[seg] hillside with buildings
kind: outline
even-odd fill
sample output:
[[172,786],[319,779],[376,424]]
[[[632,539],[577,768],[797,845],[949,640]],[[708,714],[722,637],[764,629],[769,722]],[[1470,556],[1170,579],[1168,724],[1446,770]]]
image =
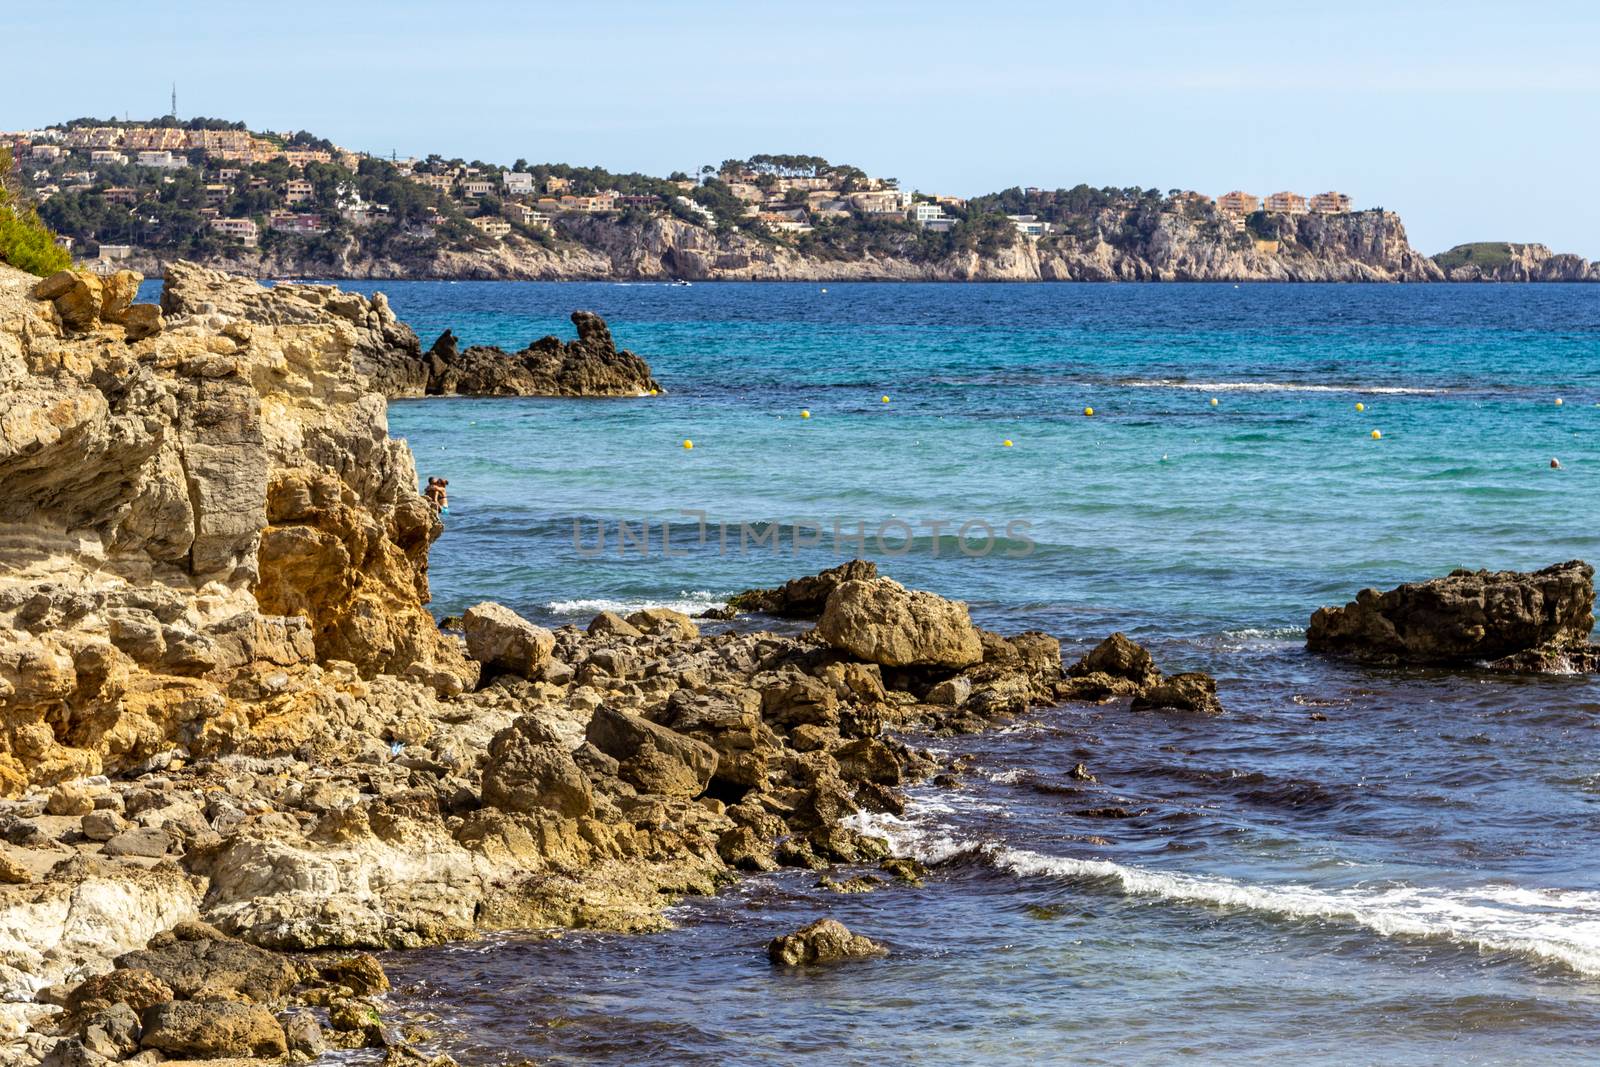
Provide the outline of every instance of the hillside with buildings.
[[170,118],[142,123],[80,119],[52,128],[0,135],[15,160],[14,181],[76,258],[105,270],[129,265],[155,276],[167,260],[186,258],[261,277],[564,279],[935,280],[1600,280],[1600,267],[1532,245],[1466,246],[1509,250],[1502,254],[1453,251],[1436,261],[1411,248],[1398,214],[1375,208],[1357,210],[1344,192],[1253,194],[1235,190],[1214,198],[1194,191],[1128,188],[1012,189],[971,199],[903,187],[901,182],[813,156],[761,155],[661,177],[558,164],[496,164],[447,158],[389,159],[349,151],[309,133],[258,133],[224,120]]

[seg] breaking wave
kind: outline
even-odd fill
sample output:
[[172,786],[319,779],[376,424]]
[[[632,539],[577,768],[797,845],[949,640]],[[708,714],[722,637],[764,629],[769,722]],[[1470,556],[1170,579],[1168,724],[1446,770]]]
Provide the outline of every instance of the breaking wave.
[[1584,977],[1600,977],[1600,892],[1491,885],[1460,889],[1405,885],[1333,888],[1291,884],[1250,884],[1223,877],[1144,869],[1104,860],[1061,857],[999,844],[964,840],[940,829],[930,830],[913,821],[888,815],[855,816],[856,829],[887,838],[894,853],[935,865],[959,857],[974,857],[996,870],[1018,876],[1079,879],[1105,892],[1303,920],[1317,920],[1357,927],[1386,938],[1440,939],[1487,952],[1503,952],[1562,967]]
[[590,617],[604,611],[625,615],[650,608],[664,608],[680,612],[691,616],[710,609],[724,606],[727,598],[714,595],[708,591],[681,591],[676,599],[633,599],[587,598],[551,601],[544,605],[544,609],[552,615]]

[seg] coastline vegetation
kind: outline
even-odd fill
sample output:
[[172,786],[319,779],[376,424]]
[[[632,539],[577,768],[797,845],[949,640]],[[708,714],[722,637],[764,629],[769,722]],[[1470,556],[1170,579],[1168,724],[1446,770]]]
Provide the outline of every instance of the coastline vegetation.
[[56,236],[15,186],[11,178],[13,159],[10,148],[0,147],[0,260],[20,269],[39,276],[50,275],[71,265],[71,255],[56,243]]

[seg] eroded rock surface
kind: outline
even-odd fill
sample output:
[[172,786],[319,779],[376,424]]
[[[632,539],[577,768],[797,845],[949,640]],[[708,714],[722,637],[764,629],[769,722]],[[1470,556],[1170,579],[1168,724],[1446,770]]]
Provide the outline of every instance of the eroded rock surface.
[[1581,561],[1570,561],[1532,572],[1457,570],[1444,577],[1402,585],[1386,592],[1365,588],[1345,607],[1322,607],[1313,614],[1307,633],[1307,649],[1380,664],[1460,664],[1487,663],[1510,669],[1594,669],[1600,658],[1590,640],[1594,604],[1593,567]]
[[808,925],[793,933],[775,938],[768,945],[768,957],[774,963],[789,966],[827,964],[846,960],[867,958],[886,954],[886,950],[865,936],[854,934],[839,921],[831,919],[822,919]]

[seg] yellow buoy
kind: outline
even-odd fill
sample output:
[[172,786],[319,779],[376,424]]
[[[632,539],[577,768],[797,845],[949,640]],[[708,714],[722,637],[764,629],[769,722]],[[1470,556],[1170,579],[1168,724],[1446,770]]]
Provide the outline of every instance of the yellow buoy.
[[694,445],[693,441],[689,439],[685,439],[682,444],[682,447],[687,450],[693,449]]
[[887,394],[881,397],[881,402],[886,404],[890,402],[890,398]]
[[1210,406],[1215,407],[1219,405],[1219,399],[1213,396],[1210,400]]
[[649,395],[654,396],[658,395],[658,390],[654,389],[651,389]]
[[1003,446],[1008,448],[1013,447],[1013,442],[1009,439],[1005,439],[1003,442]]
[[1361,402],[1357,402],[1355,405],[1355,410],[1358,412],[1365,412],[1365,405]]
[[802,409],[800,414],[803,419],[809,419],[811,415],[808,409]]
[[1084,416],[1094,416],[1094,409],[1091,407],[1084,407]]
[[1374,428],[1371,432],[1371,438],[1375,440],[1381,439],[1382,435],[1380,430]]
[[1564,402],[1562,398],[1559,397],[1554,400],[1555,406],[1562,406]]

